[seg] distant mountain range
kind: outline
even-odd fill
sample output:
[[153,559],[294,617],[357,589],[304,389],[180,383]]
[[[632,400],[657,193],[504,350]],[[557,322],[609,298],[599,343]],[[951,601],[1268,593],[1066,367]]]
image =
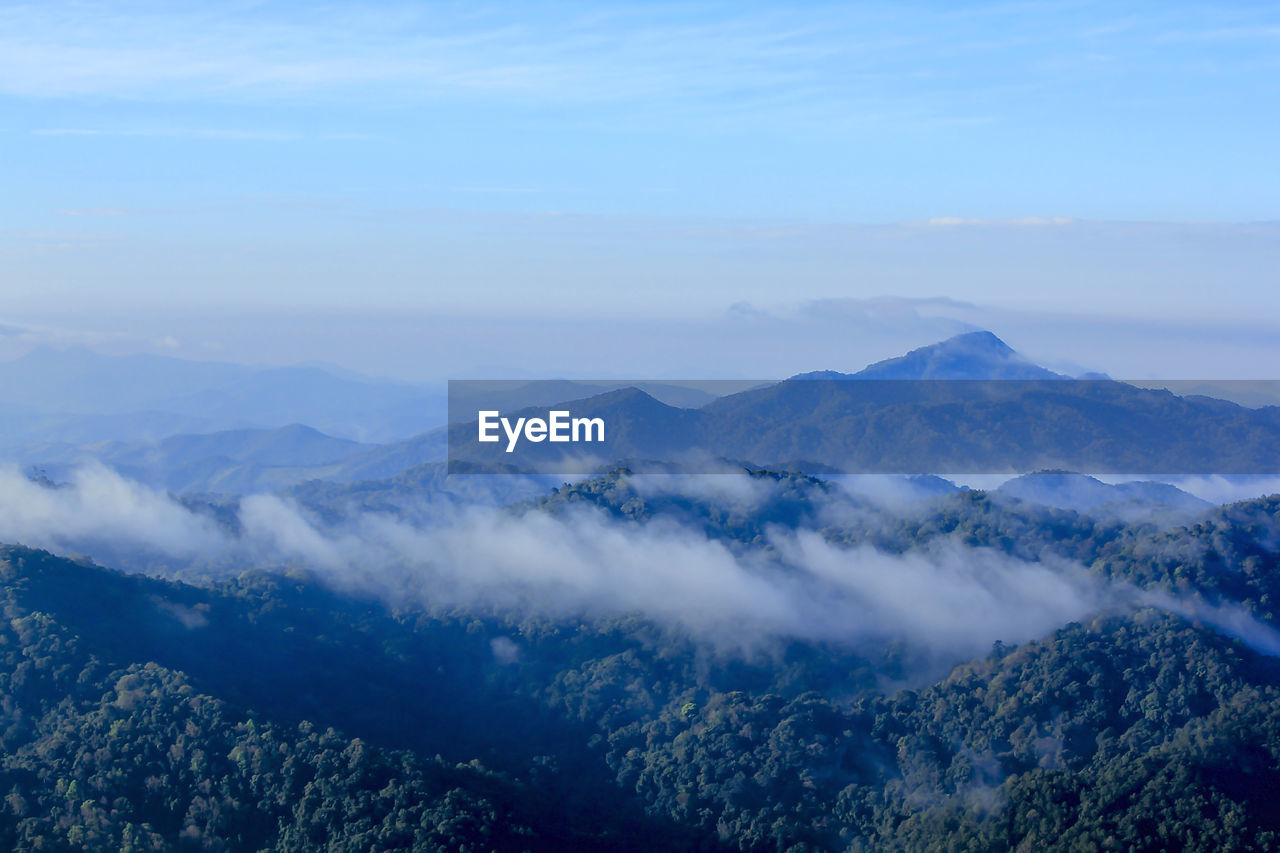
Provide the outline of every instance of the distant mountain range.
[[[855,373],[818,371],[724,395],[675,383],[643,383],[643,388],[571,381],[464,384],[452,403],[461,413],[484,403],[516,416],[542,414],[552,405],[610,423],[607,443],[590,449],[580,467],[589,472],[616,462],[670,462],[693,448],[707,458],[821,473],[869,471],[899,473],[1016,473],[1050,468],[1103,473],[1258,473],[1259,458],[1280,459],[1280,408],[1249,409],[1210,397],[1184,397],[1107,380],[1077,382],[1029,362],[990,332],[972,332],[871,365]],[[416,466],[443,462],[451,440],[456,463],[559,472],[566,469],[563,445],[533,445],[512,456],[493,445],[474,446],[475,422],[444,426],[444,400],[416,386],[334,375],[319,367],[261,369],[150,356],[107,357],[84,350],[39,350],[0,367],[0,445],[13,462],[44,467],[55,480],[93,460],[143,482],[178,492],[243,493],[284,489],[311,479],[347,483],[391,479]],[[1076,482],[1068,506],[1079,508],[1088,489]]]
[[[158,441],[174,435],[266,430],[302,423],[329,435],[363,443],[386,443],[410,439],[447,422],[447,395],[442,383],[435,387],[373,379],[336,368],[316,365],[262,368],[151,355],[108,356],[83,348],[57,349],[43,347],[13,361],[0,363],[0,452],[24,461],[41,456],[47,461],[78,452],[83,445],[107,441],[129,443]],[[485,391],[505,408],[551,404],[560,400],[604,393],[632,383],[562,381],[495,383]],[[643,382],[639,386],[656,398],[678,407],[698,407],[715,398],[714,393],[671,383]]]
[[106,356],[81,348],[61,350],[39,348],[16,360],[0,364],[0,449],[37,444],[72,444],[108,440],[127,441],[156,440],[178,432],[207,432],[247,428],[272,428],[301,422],[329,434],[359,441],[387,441],[407,437],[444,421],[445,400],[443,389],[434,391],[408,384],[337,376],[318,367],[259,368],[223,363],[193,361],[154,355]]
[[39,458],[38,466],[55,481],[66,479],[72,469],[88,463],[101,463],[136,481],[175,492],[216,492],[234,494],[279,489],[308,478],[340,476],[344,461],[381,448],[331,436],[298,424],[272,429],[237,429],[204,434],[179,434],[154,442],[102,442],[85,446],[49,448]]
[[1139,481],[1108,484],[1087,475],[1060,471],[1042,471],[1020,476],[1001,485],[995,493],[1032,503],[1094,515],[1119,515],[1132,522],[1163,513],[1178,515],[1194,514],[1210,509],[1213,505],[1170,484],[1148,481]]
[[[522,443],[510,454],[504,442],[478,444],[475,423],[450,426],[450,459],[474,464],[515,465],[526,471],[571,471],[594,460],[656,461],[665,467],[677,462],[692,472],[724,459],[810,472],[889,473],[1015,473],[1054,468],[1097,473],[1275,473],[1280,462],[1280,408],[1249,409],[1224,401],[1145,389],[1108,379],[1073,380],[1026,362],[992,333],[980,332],[961,335],[851,374],[819,372],[721,397],[696,410],[671,407],[634,388],[556,404],[576,417],[601,418],[610,426],[604,444]],[[532,408],[508,414],[510,418],[545,416],[545,411]]]
[[[450,407],[461,413],[471,414],[479,407],[490,407],[505,411],[533,406],[549,406],[566,400],[598,395],[626,388],[637,388],[665,404],[679,408],[698,408],[721,396],[696,387],[676,384],[644,381],[634,382],[585,382],[570,380],[507,381],[477,380],[453,383],[449,393]],[[709,387],[728,386],[728,382],[708,382]]]

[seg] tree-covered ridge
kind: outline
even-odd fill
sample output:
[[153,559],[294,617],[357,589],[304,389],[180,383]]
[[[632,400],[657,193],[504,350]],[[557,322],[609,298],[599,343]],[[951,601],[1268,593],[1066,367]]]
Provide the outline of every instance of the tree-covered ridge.
[[557,513],[577,505],[592,505],[604,510],[616,519],[637,522],[666,518],[694,527],[714,538],[737,545],[758,547],[767,544],[767,528],[778,525],[795,528],[820,525],[822,510],[834,504],[869,506],[852,500],[829,482],[810,475],[757,469],[742,469],[736,473],[712,475],[712,479],[723,477],[728,481],[742,478],[753,492],[744,499],[726,500],[720,493],[702,494],[695,488],[701,478],[691,478],[685,481],[696,486],[691,490],[674,489],[653,491],[640,487],[633,473],[627,468],[618,468],[604,475],[554,489],[550,494],[521,504],[516,509],[535,509]]
[[831,542],[847,545],[865,544],[896,554],[948,539],[972,547],[992,548],[1033,562],[1051,555],[1079,562],[1102,577],[1239,605],[1255,616],[1274,625],[1280,618],[1280,494],[1215,508],[1183,524],[1126,523],[1117,518],[1048,507],[980,490],[959,491],[903,507],[892,507],[848,493],[815,476],[746,470],[743,475],[766,484],[764,499],[743,505],[688,493],[656,493],[638,485],[632,472],[622,468],[603,476],[563,487],[531,505],[557,513],[576,505],[594,505],[616,519],[643,522],[665,516],[696,527],[714,538],[742,545],[766,545],[769,528],[813,527]]
[[[599,757],[587,748],[587,728],[566,721],[512,685],[510,670],[496,663],[490,641],[504,626],[483,623],[463,614],[393,616],[380,604],[335,594],[311,579],[254,572],[211,589],[131,575],[57,558],[41,551],[6,546],[0,552],[6,612],[13,618],[34,619],[57,630],[75,656],[56,664],[69,678],[91,663],[106,671],[142,665],[177,673],[201,695],[214,695],[242,714],[254,714],[287,728],[339,729],[381,750],[405,750],[434,761],[488,766],[523,785],[513,795],[540,823],[540,835],[608,849],[640,849],[680,842],[682,832],[665,821],[646,818],[641,805],[608,785],[611,777]],[[52,700],[67,685],[50,686]]]
[[[799,646],[768,662],[698,660],[697,649],[637,618],[564,625],[439,613],[394,614],[327,593],[303,578],[252,575],[213,590],[130,577],[20,549],[6,551],[5,669],[7,836],[19,848],[41,835],[60,845],[222,844],[228,849],[392,849],[552,849],[585,820],[593,826],[573,844],[625,848],[643,822],[599,807],[600,783],[636,799],[653,819],[669,821],[658,848],[690,849],[726,844],[743,850],[912,849],[1266,849],[1276,846],[1280,716],[1280,680],[1274,662],[1206,628],[1152,610],[1066,626],[1043,641],[993,651],[930,688],[886,694],[876,689],[875,671],[854,676],[855,657]],[[503,775],[431,758],[433,746],[482,747],[488,738]],[[426,716],[405,685],[431,672],[431,705],[457,707],[463,713]],[[279,634],[302,635],[293,653],[250,656],[251,647]],[[501,635],[520,643],[519,664],[495,664],[491,642]],[[318,712],[344,724],[343,735],[306,720]],[[360,729],[379,733],[379,746],[348,739]],[[181,661],[190,677],[151,661]],[[510,737],[516,719],[541,719]],[[515,748],[533,737],[538,750]]]
[[[4,775],[0,833],[14,846],[121,848],[128,843],[232,849],[737,849],[741,850],[1280,849],[1280,668],[1274,659],[1206,625],[1133,601],[1016,647],[1000,645],[939,681],[904,689],[904,649],[781,640],[752,654],[727,653],[639,612],[552,617],[541,612],[432,606],[430,596],[396,605],[333,591],[306,573],[251,572],[202,587],[126,574],[20,547],[0,551]],[[1034,561],[1062,558],[1078,562],[1109,583],[1226,607],[1272,622],[1280,503],[1275,497],[1221,508],[1182,528],[1106,521],[972,491],[945,495],[905,511],[875,506],[813,477],[756,471],[743,490],[652,489],[618,472],[571,486],[511,514],[603,512],[620,525],[680,524],[744,551],[769,550],[773,528],[818,530],[827,541],[905,553],[957,541]]]
[[[249,715],[193,688],[182,674],[150,662],[119,668],[98,658],[69,630],[41,612],[27,613],[6,595],[4,625],[0,629],[1,789],[7,793],[0,809],[0,845],[13,850],[366,850],[619,849],[620,844],[579,832],[559,819],[540,791],[473,765],[453,764],[401,750],[380,749],[305,721],[292,727]],[[45,559],[46,555],[9,553],[9,579],[28,558]]]

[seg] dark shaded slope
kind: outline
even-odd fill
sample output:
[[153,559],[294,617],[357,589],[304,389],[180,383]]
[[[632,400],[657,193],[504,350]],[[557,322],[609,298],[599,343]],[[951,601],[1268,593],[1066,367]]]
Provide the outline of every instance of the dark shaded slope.
[[539,792],[529,805],[545,811],[539,819],[545,832],[610,849],[652,849],[653,845],[687,847],[693,842],[673,828],[642,818],[642,810],[613,786],[599,756],[587,747],[591,732],[510,689],[511,672],[495,660],[488,631],[478,621],[432,622],[428,631],[394,619],[374,603],[341,597],[302,580],[255,574],[215,590],[126,575],[53,557],[45,552],[7,546],[0,550],[0,565],[10,618],[39,612],[109,668],[153,663],[185,674],[194,689],[224,699],[229,706],[286,725],[332,726],[381,748],[408,749],[421,756],[442,755],[449,761],[481,760],[487,766],[536,780]]

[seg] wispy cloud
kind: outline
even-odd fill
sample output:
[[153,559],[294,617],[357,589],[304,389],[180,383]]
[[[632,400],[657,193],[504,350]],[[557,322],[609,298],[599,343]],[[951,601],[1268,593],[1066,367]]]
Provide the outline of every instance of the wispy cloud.
[[12,341],[25,345],[83,346],[98,347],[129,341],[129,335],[120,332],[88,330],[5,322],[0,320],[0,339]]
[[280,131],[201,128],[39,128],[31,131],[32,135],[38,136],[133,137],[164,137],[250,141],[288,141],[300,138],[300,134]]
[[920,223],[909,223],[930,226],[953,227],[962,226],[981,226],[985,227],[1020,226],[1057,226],[1074,224],[1077,220],[1072,218],[1056,216],[1050,217],[1032,216],[1000,219],[956,217],[939,217],[931,218]]
[[1159,42],[1174,44],[1185,42],[1199,42],[1280,41],[1280,26],[1262,25],[1252,26],[1221,27],[1204,29],[1178,30],[1161,33],[1158,37]]
[[[791,640],[881,651],[887,642],[900,646],[921,671],[942,670],[989,649],[995,640],[1019,643],[1041,637],[1088,614],[1155,607],[1206,623],[1271,655],[1280,652],[1280,635],[1239,609],[1105,581],[1076,564],[1047,555],[1033,562],[948,539],[902,553],[835,545],[813,530],[772,529],[768,549],[732,549],[699,529],[662,519],[643,524],[621,523],[584,506],[558,515],[469,507],[417,525],[378,513],[362,513],[334,525],[322,524],[291,502],[272,495],[253,495],[239,502],[236,534],[171,497],[96,466],[74,471],[68,484],[54,489],[33,481],[11,466],[0,466],[0,538],[65,553],[86,553],[109,564],[156,566],[169,561],[232,573],[247,565],[304,567],[335,587],[376,595],[400,608],[447,607],[480,614],[513,612],[557,619],[638,617],[727,654],[755,654]],[[727,494],[721,476],[711,477],[712,500],[723,506],[759,490],[758,483],[738,483]],[[499,644],[493,653],[514,662],[519,649]]]
[[87,208],[83,209],[63,209],[54,211],[55,215],[79,217],[120,217],[144,214],[145,211],[133,209],[113,208]]
[[[616,2],[587,9],[571,4],[541,5],[535,10],[498,5],[443,6],[400,3],[339,3],[322,6],[66,3],[51,2],[0,7],[0,92],[28,97],[100,96],[155,100],[264,100],[349,97],[354,101],[482,97],[542,103],[658,102],[676,111],[696,104],[695,115],[757,115],[763,110],[796,112],[818,122],[884,120],[967,123],[997,120],[989,94],[1044,82],[1067,83],[1066,69],[1047,72],[1039,64],[1044,57],[1097,53],[1099,40],[1125,40],[1199,50],[1190,37],[1203,22],[1179,10],[1119,19],[1101,3],[1033,4],[984,5],[940,10],[867,8],[839,4],[676,6]],[[1221,28],[1203,28],[1199,42],[1274,37],[1280,26],[1263,9]]]
[[323,13],[308,7],[269,9],[163,4],[128,7],[99,3],[61,4],[18,5],[0,12],[0,39],[0,87],[14,94],[50,97],[101,95],[135,98],[202,98],[285,97],[349,86],[401,84],[446,90],[524,88],[543,78],[547,70],[529,62],[492,63],[479,58],[485,45],[491,49],[518,46],[514,31],[504,27],[468,28],[463,21],[445,22],[426,9],[354,4],[325,7]]

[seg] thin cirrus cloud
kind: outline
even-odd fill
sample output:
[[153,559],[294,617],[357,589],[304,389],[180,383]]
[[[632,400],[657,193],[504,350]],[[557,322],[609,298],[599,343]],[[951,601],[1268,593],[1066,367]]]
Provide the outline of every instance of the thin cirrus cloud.
[[245,130],[218,128],[176,128],[38,128],[31,131],[32,136],[101,137],[162,137],[259,141],[288,141],[300,138],[299,134],[291,132],[262,130]]
[[569,56],[589,43],[571,37],[550,45],[529,29],[496,22],[480,26],[404,8],[397,14],[378,6],[330,7],[328,17],[278,13],[269,17],[214,13],[211,9],[145,7],[123,12],[104,6],[81,6],[74,16],[52,5],[19,7],[4,14],[5,32],[25,34],[3,39],[0,85],[11,94],[46,96],[102,95],[147,98],[229,98],[290,96],[353,87],[402,85],[424,95],[463,91],[584,93],[588,77],[571,74]]
[[119,208],[86,208],[84,209],[63,209],[54,211],[55,215],[62,216],[93,217],[117,217],[137,215],[144,213],[144,211]]
[[495,39],[494,32],[454,37],[408,36],[372,6],[346,16],[321,19],[300,13],[270,17],[211,8],[144,6],[125,11],[98,3],[68,8],[52,4],[16,7],[0,13],[6,37],[0,36],[0,87],[11,94],[39,97],[95,95],[148,99],[229,99],[288,96],[346,86],[379,85],[395,81],[451,87],[503,88],[504,80],[528,84],[536,70],[523,65],[504,77],[502,69],[467,57],[480,42]]
[[[0,8],[0,92],[27,97],[101,96],[161,100],[236,100],[372,94],[384,99],[497,96],[545,103],[654,101],[734,111],[763,105],[830,122],[841,105],[859,117],[880,115],[897,120],[991,121],[994,101],[1068,83],[1086,59],[1119,51],[1128,58],[1111,70],[1118,80],[1143,66],[1198,56],[1224,39],[1174,39],[1169,36],[1203,27],[1195,11],[1176,6],[1121,20],[1101,5],[1037,6],[1034,16],[1003,6],[937,7],[885,10],[822,4],[661,7],[627,3],[593,7],[552,3],[513,13],[509,7],[348,3],[320,7],[283,5],[267,10],[257,6],[65,4],[49,3]],[[1277,29],[1264,9],[1231,16],[1233,44],[1257,42]],[[1216,60],[1245,67],[1250,58],[1218,50]]]
[[[1160,312],[1269,308],[1270,241],[1254,225],[1177,240],[1147,233],[1132,222],[1266,223],[1275,219],[1276,76],[1257,72],[1275,59],[1266,34],[1280,23],[1280,7],[1173,3],[1120,11],[1102,2],[847,4],[567,2],[445,4],[396,2],[260,3],[61,2],[0,4],[0,102],[7,109],[4,141],[17,168],[0,210],[0,242],[28,309],[68,304],[67,294],[110,279],[142,302],[170,292],[175,269],[217,297],[272,294],[279,303],[346,301],[357,279],[372,311],[408,300],[435,310],[457,307],[458,294],[498,294],[502,305],[624,313],[677,296],[702,308],[763,299],[784,280],[803,298],[943,293],[994,303],[1095,300],[1097,310],[1145,311],[1157,286]],[[60,232],[71,215],[98,227],[96,255],[71,242],[53,252],[25,235]],[[250,195],[348,201],[231,207]],[[182,210],[185,220],[113,215],[107,211]],[[1232,38],[1174,39],[1170,33],[1233,32]],[[423,269],[439,288],[422,288]]]

